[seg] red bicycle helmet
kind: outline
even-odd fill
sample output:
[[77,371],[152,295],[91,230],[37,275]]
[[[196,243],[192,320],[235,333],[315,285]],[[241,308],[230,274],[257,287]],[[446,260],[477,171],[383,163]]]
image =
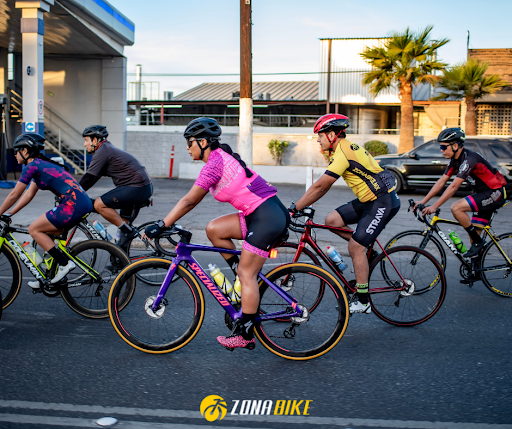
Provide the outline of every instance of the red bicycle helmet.
[[339,114],[326,114],[319,118],[316,123],[314,127],[314,133],[317,134],[322,132],[326,132],[332,129],[344,130],[349,127],[349,120],[346,116]]

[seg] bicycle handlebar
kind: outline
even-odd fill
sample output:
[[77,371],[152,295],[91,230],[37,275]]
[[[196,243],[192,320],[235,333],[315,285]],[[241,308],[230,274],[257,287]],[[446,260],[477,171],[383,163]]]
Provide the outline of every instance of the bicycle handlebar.
[[309,219],[313,219],[315,211],[312,207],[307,207],[298,211],[291,216],[290,224],[288,228],[293,231],[301,234],[305,232],[305,223],[301,223],[297,218],[302,217],[306,217]]
[[177,252],[172,251],[168,251],[164,249],[160,243],[160,239],[168,239],[168,241],[171,241],[170,238],[172,235],[178,234],[180,237],[180,242],[186,243],[190,243],[190,241],[192,234],[191,232],[183,228],[179,225],[172,225],[166,228],[159,236],[154,238],[155,246],[160,252],[168,256],[175,257]]
[[[418,220],[424,223],[429,223],[427,219],[426,218],[427,215],[422,215],[422,211],[427,207],[422,204],[418,204],[416,205],[413,199],[408,199],[409,205],[408,212],[412,210],[414,215],[417,219]],[[436,217],[437,216],[439,215],[441,211],[439,207],[435,212]]]

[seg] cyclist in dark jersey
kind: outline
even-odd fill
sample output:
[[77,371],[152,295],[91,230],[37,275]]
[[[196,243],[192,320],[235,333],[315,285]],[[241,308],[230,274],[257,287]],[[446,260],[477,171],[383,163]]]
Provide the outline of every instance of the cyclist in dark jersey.
[[[289,208],[294,211],[300,210],[312,204],[324,195],[340,176],[352,189],[357,198],[350,202],[339,207],[327,216],[325,222],[328,226],[343,227],[352,224],[357,224],[354,233],[342,232],[337,234],[349,242],[348,249],[353,262],[356,279],[358,301],[350,302],[350,312],[371,313],[368,297],[368,285],[369,267],[366,255],[367,248],[372,244],[389,221],[396,215],[400,207],[400,201],[394,190],[397,183],[392,173],[382,168],[363,147],[346,140],[345,129],[349,126],[348,117],[337,114],[327,114],[318,119],[313,130],[319,135],[317,140],[323,151],[329,151],[330,163],[324,175],[308,189],[305,195]],[[370,257],[374,257],[376,253],[373,249]]]
[[[463,255],[470,258],[476,257],[485,245],[480,237],[481,229],[476,229],[474,225],[487,225],[494,211],[504,204],[506,197],[506,181],[502,174],[491,166],[479,153],[464,149],[465,133],[461,128],[449,128],[444,130],[439,134],[438,139],[443,156],[451,160],[443,175],[424,198],[415,204],[425,204],[442,190],[452,175],[457,176],[436,202],[423,210],[422,214],[432,214],[443,204],[452,197],[464,181],[468,181],[473,185],[476,192],[452,204],[451,209],[453,216],[468,233],[473,246]],[[473,212],[472,219],[468,216],[467,212]]]
[[[87,191],[103,176],[111,177],[116,187],[95,200],[94,205],[95,210],[111,223],[119,228],[121,235],[118,246],[125,248],[128,243],[136,234],[136,230],[130,227],[125,220],[131,213],[135,205],[149,199],[153,193],[153,185],[143,165],[132,155],[116,147],[107,140],[108,134],[106,127],[99,125],[93,125],[86,128],[83,133],[85,140],[84,145],[89,153],[93,153],[92,160],[85,174],[80,181],[80,185]],[[116,209],[120,209],[119,215]]]
[[[14,215],[29,203],[40,189],[47,190],[60,197],[62,202],[57,206],[31,223],[28,229],[29,233],[40,246],[53,257],[60,267],[50,283],[57,283],[76,265],[56,247],[53,240],[47,234],[60,235],[64,227],[69,228],[78,223],[81,218],[92,211],[92,203],[84,190],[62,165],[52,161],[39,152],[44,149],[44,137],[31,133],[20,135],[15,141],[13,147],[18,164],[25,164],[18,183],[5,200],[0,207],[0,215],[10,208],[19,200],[18,204],[7,214]],[[28,285],[37,290],[40,286],[38,281],[33,281]]]

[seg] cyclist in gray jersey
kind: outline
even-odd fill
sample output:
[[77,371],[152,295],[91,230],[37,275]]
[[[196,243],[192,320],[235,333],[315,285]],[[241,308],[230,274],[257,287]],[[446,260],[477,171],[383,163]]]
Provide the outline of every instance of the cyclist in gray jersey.
[[[153,192],[152,182],[143,165],[132,155],[118,148],[107,140],[108,134],[106,127],[99,125],[93,125],[86,128],[83,133],[85,140],[84,145],[88,152],[93,154],[92,160],[85,175],[81,178],[80,185],[87,191],[103,176],[111,177],[116,188],[96,199],[94,203],[94,209],[103,216],[106,220],[120,228],[121,236],[118,245],[122,248],[126,247],[130,240],[136,235],[136,231],[127,224],[125,219],[129,217],[135,205],[143,202],[150,198]],[[120,208],[120,214],[115,210]]]

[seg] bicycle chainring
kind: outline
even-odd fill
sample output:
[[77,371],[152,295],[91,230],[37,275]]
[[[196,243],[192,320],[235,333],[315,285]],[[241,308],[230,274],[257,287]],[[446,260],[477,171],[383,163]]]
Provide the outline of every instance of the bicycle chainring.
[[469,278],[471,273],[469,268],[467,265],[463,264],[461,264],[459,269],[461,277],[464,279],[468,279]]

